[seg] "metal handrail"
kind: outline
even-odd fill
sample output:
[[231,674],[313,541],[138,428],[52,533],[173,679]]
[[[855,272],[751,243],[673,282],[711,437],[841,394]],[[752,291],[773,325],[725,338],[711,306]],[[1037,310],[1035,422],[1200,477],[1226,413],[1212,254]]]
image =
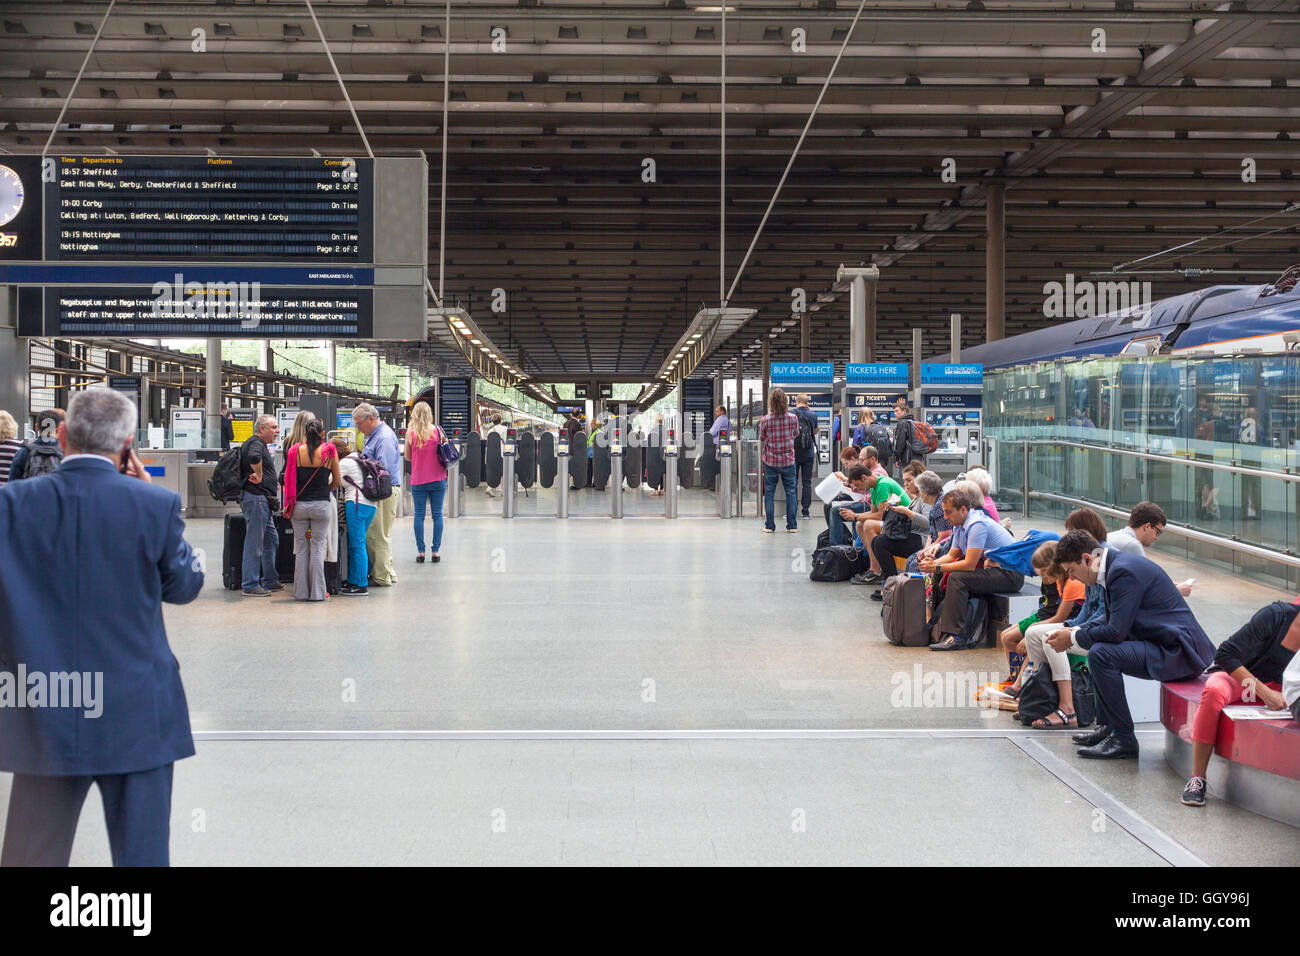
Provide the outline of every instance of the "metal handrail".
[[1296,473],[1272,471],[1197,459],[1190,459],[1178,456],[1161,455],[1110,446],[1063,440],[1015,438],[998,438],[991,436],[992,440],[1016,444],[1047,446],[1062,446],[1094,451],[1103,451],[1134,458],[1229,472],[1235,474],[1276,479],[1291,482],[1300,482],[1300,474]]
[[[1300,556],[1243,542],[1233,538],[1225,538],[1183,525],[1167,522],[1163,530],[1191,539],[1295,567],[1300,568]],[[1091,509],[1110,516],[1127,519],[1129,512],[1084,499],[1050,493],[1030,490],[1027,497],[1058,502]]]

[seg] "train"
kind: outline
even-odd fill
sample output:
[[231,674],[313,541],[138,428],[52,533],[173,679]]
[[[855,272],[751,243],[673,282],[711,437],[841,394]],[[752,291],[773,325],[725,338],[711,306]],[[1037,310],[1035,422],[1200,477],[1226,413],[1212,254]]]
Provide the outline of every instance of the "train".
[[[988,370],[1062,359],[1124,355],[1284,353],[1300,347],[1300,264],[1287,269],[1275,281],[1261,285],[1218,285],[1085,318],[1060,323],[961,351],[961,363],[981,364]],[[1071,282],[1063,297],[1069,305],[1075,284]],[[940,363],[952,360],[948,353],[929,360]]]

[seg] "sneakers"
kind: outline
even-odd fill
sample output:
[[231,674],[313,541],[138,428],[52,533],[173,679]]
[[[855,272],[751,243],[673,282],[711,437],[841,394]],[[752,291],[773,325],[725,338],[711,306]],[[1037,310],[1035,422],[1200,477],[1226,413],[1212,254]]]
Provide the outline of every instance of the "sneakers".
[[857,573],[850,579],[852,584],[859,585],[870,585],[880,583],[881,577],[877,572],[869,571]]
[[285,585],[282,583],[278,583],[266,589],[271,592],[276,592],[285,590]]
[[871,600],[879,602],[883,602],[883,591],[879,589],[873,592],[870,596]]
[[420,563],[421,564],[425,562],[425,555],[421,553],[417,555],[416,559],[416,563]]
[[1195,807],[1201,807],[1205,805],[1206,785],[1205,777],[1193,776],[1188,782],[1181,798],[1182,804]]
[[763,532],[765,534],[774,534],[774,528],[764,527]]
[[246,590],[242,592],[244,596],[270,596],[271,591],[260,586],[250,590]]
[[366,596],[370,593],[366,587],[357,587],[349,582],[342,585],[338,592],[342,596]]
[[962,649],[966,649],[969,645],[965,639],[959,636],[950,634],[944,636],[940,642],[929,646],[930,651],[953,651]]
[[798,532],[797,527],[789,527],[785,530],[789,533],[794,534]]

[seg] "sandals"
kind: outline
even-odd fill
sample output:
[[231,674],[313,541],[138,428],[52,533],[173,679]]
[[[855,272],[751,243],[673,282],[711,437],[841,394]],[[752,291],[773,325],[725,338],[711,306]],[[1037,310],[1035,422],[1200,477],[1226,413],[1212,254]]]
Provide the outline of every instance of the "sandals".
[[[1067,714],[1058,708],[1053,713],[1032,722],[1031,727],[1038,729],[1074,729],[1078,727],[1076,714]],[[1063,719],[1059,723],[1049,719],[1054,715],[1058,715]]]

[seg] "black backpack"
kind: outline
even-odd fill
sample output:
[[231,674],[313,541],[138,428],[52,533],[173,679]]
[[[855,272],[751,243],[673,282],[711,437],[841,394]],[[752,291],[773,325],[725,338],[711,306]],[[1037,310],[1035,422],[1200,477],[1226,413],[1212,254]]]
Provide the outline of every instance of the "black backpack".
[[243,471],[242,446],[236,446],[221,455],[208,482],[208,489],[213,499],[219,502],[238,501],[242,495],[245,478]]
[[794,413],[799,425],[794,442],[794,446],[797,456],[801,457],[815,448],[815,431],[810,416]]
[[874,422],[866,431],[866,437],[869,443],[877,449],[879,461],[884,468],[888,469],[894,457],[894,447],[886,426]]
[[60,464],[64,455],[63,451],[57,443],[34,440],[27,445],[28,455],[24,468],[23,478],[33,478],[52,473]]
[[[1059,708],[1059,693],[1052,677],[1050,668],[1045,664],[1038,667],[1032,675],[1024,682],[1018,701],[1017,719],[1025,726],[1031,725],[1034,720],[1047,717]],[[1082,728],[1090,725],[1096,720],[1095,693],[1089,670],[1085,663],[1072,668],[1072,694],[1078,727]]]

